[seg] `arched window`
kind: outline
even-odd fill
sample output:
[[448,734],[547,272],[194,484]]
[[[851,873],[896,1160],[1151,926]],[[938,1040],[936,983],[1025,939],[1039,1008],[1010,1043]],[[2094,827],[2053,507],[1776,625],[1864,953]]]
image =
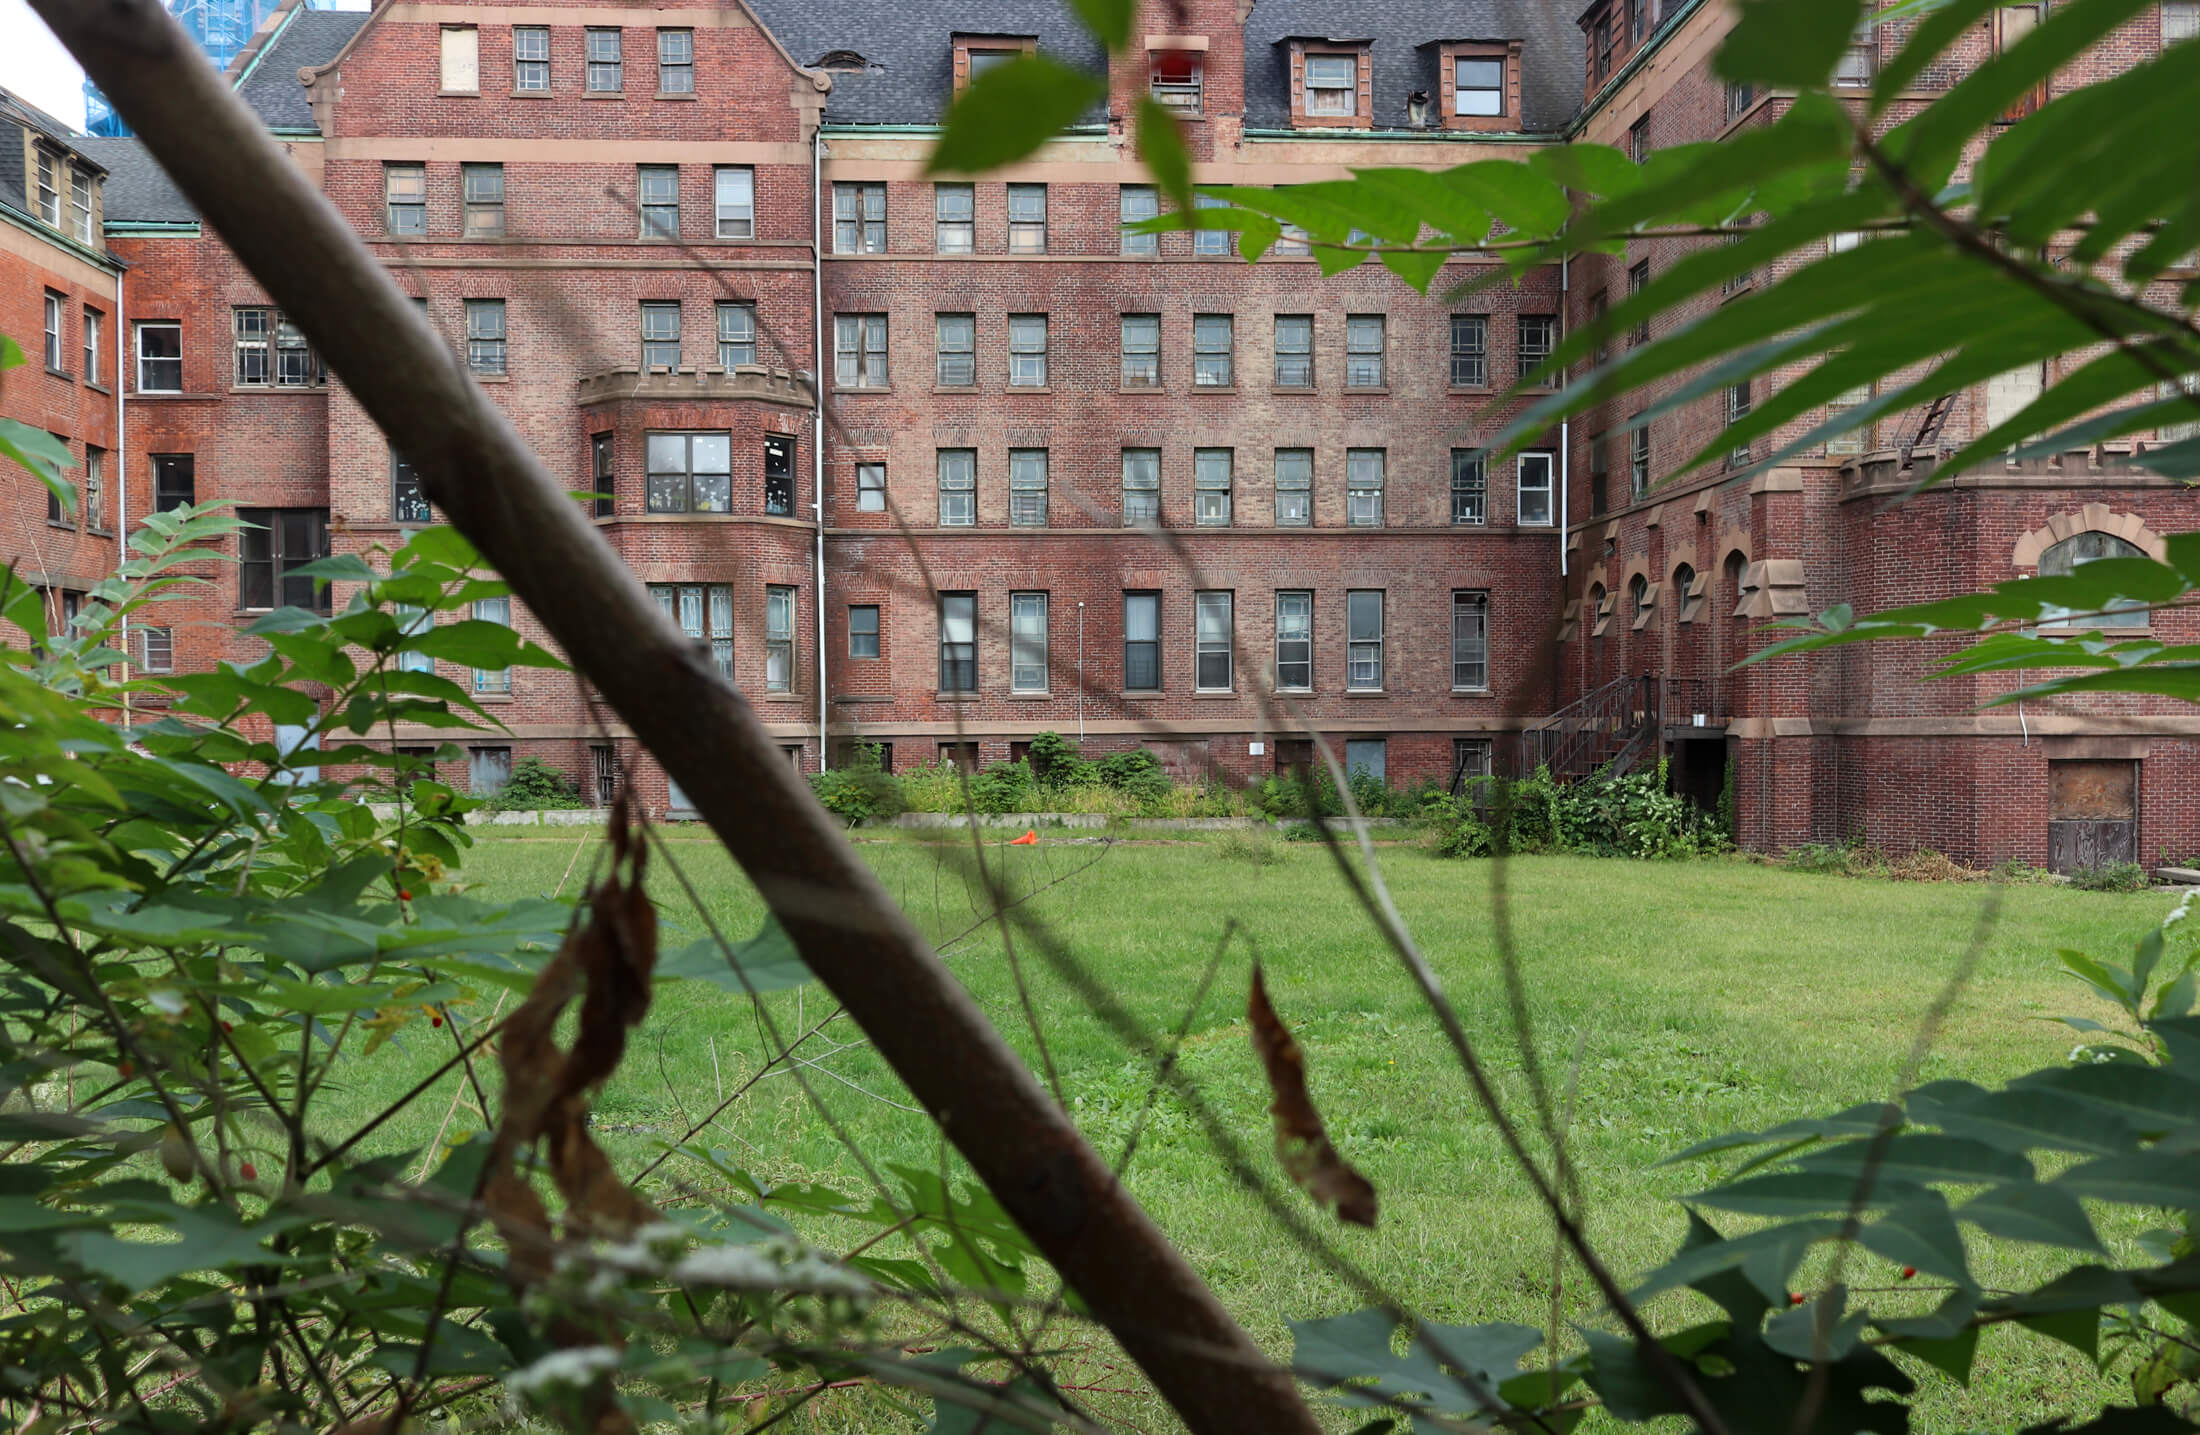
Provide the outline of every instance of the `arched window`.
[[[2140,548],[2118,537],[2098,531],[2086,531],[2049,546],[2041,555],[2037,573],[2042,577],[2068,577],[2084,564],[2106,558],[2137,558],[2146,556]],[[2042,614],[2042,625],[2091,628],[2148,627],[2151,613],[2144,603],[2120,598],[2105,605],[2112,611],[2072,616],[2077,610],[2049,606]]]
[[1644,602],[1648,586],[1646,576],[1638,574],[1631,579],[1629,586],[1630,609],[1629,614],[1631,624],[1643,618]]
[[1746,569],[1746,561],[1739,549],[1728,554],[1724,562],[1725,592],[1721,598],[1732,600],[1733,606],[1729,611],[1729,616],[1736,618],[1743,617],[1739,610],[1743,594],[1743,580]]
[[1589,590],[1587,597],[1591,635],[1601,637],[1605,631],[1608,619],[1606,589],[1600,584],[1593,584]]
[[1682,562],[1673,572],[1671,601],[1678,622],[1693,622],[1701,605],[1699,598],[1691,597],[1697,574],[1691,565]]

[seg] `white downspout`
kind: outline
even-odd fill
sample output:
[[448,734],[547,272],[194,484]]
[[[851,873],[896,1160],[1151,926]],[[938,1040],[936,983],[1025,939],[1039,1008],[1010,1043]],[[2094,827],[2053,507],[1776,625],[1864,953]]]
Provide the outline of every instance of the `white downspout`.
[[825,535],[822,502],[825,479],[825,320],[822,290],[822,266],[824,250],[824,211],[822,201],[822,108],[813,131],[813,514],[815,522],[816,628],[819,740],[819,772],[828,768],[828,714]]
[[[118,267],[115,276],[115,325],[108,346],[113,355],[110,366],[114,388],[116,423],[113,473],[111,477],[114,492],[116,548],[116,566],[120,568],[129,542],[127,494],[129,469],[125,403],[125,347],[128,331],[125,311],[124,270]],[[118,621],[118,642],[124,656],[120,669],[125,684],[131,677],[129,624],[126,614]],[[133,718],[128,691],[123,692],[122,725],[127,732]]]
[[[1570,520],[1570,419],[1562,419],[1561,437],[1559,493],[1559,541],[1562,579],[1569,576],[1568,549],[1567,539]],[[1559,314],[1559,342],[1563,343],[1566,335],[1567,313],[1567,298],[1570,291],[1570,260],[1561,257],[1561,304]]]

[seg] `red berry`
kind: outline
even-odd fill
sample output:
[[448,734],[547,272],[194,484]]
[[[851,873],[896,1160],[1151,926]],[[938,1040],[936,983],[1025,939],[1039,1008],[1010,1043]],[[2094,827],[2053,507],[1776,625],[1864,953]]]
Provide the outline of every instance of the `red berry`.
[[1912,1279],[1917,1273],[1915,1266],[1904,1266],[1901,1272],[1901,1278],[1905,1280]]
[[243,1179],[248,1182],[256,1181],[259,1177],[255,1165],[247,1160],[240,1165],[240,1173]]
[[1793,1293],[1790,1297],[1791,1304],[1799,1306],[1805,1303],[1806,1297],[1801,1293]]
[[226,1033],[233,1032],[233,1025],[228,1021],[224,1019],[221,1023],[222,1030]]
[[412,900],[412,895],[409,890],[400,888],[397,894],[401,901],[408,901]]
[[439,1029],[443,1024],[443,1017],[439,1014],[432,1017],[432,1026]]
[[134,1076],[134,1063],[126,1060],[119,1064],[117,1071],[121,1078],[127,1080]]

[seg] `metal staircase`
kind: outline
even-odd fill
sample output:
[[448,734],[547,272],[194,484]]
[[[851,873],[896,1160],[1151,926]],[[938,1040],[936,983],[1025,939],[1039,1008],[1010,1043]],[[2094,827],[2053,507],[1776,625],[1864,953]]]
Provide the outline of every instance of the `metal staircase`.
[[1521,733],[1518,772],[1525,774],[1546,766],[1560,780],[1574,780],[1600,773],[1608,779],[1625,775],[1647,753],[1656,751],[1659,732],[1662,682],[1653,676],[1615,678]]
[[1907,473],[1913,470],[1918,452],[1934,452],[1956,398],[1953,392],[1939,396],[1932,401],[1914,434],[1900,448],[1899,472]]

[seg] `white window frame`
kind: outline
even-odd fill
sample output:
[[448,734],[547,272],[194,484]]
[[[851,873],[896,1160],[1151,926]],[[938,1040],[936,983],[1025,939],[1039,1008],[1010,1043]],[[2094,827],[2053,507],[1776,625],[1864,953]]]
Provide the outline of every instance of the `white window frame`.
[[1382,527],[1384,522],[1384,492],[1387,475],[1387,451],[1379,448],[1347,449],[1347,525],[1351,527]]
[[1274,451],[1275,503],[1275,521],[1279,527],[1307,527],[1312,525],[1312,499],[1314,450],[1310,448],[1280,448]]
[[[1275,685],[1278,692],[1312,692],[1314,684],[1314,594],[1312,590],[1281,590],[1276,593],[1276,622]],[[1303,670],[1304,682],[1290,680],[1294,668]]]
[[[473,620],[512,627],[511,599],[508,594],[474,600],[469,615]],[[475,668],[473,672],[472,690],[477,693],[510,693],[512,689],[511,669],[489,670]]]
[[1049,624],[1050,601],[1047,592],[1013,592],[1009,595],[1011,622],[1010,643],[1011,693],[1046,694],[1050,685]]
[[889,387],[888,346],[890,339],[887,314],[881,313],[849,313],[835,315],[835,387],[845,389],[883,389]]
[[1044,527],[1048,521],[1049,450],[1042,448],[1011,448],[1009,452],[1009,520],[1012,525]]
[[1127,528],[1160,521],[1160,450],[1156,448],[1126,448],[1121,451],[1122,462],[1123,522]]
[[1452,595],[1452,689],[1456,692],[1483,692],[1490,688],[1488,631],[1490,595],[1484,590],[1455,590]]
[[[1347,691],[1378,692],[1384,689],[1385,591],[1378,589],[1360,589],[1347,592]],[[1372,612],[1372,625],[1367,621]]]
[[1348,314],[1346,318],[1346,362],[1345,385],[1346,389],[1379,389],[1386,386],[1387,376],[1386,348],[1387,342],[1387,323],[1385,314]]
[[1234,315],[1205,313],[1193,315],[1193,380],[1195,388],[1234,388]]
[[1358,77],[1359,55],[1350,53],[1310,52],[1303,55],[1303,111],[1311,118],[1352,118],[1357,116]]
[[967,312],[935,313],[935,386],[939,388],[973,388],[977,381],[975,350],[975,315]]
[[1007,215],[1008,252],[1015,254],[1043,254],[1047,252],[1048,194],[1046,184],[1012,183],[1007,186]]
[[637,166],[637,203],[640,239],[678,240],[682,233],[680,166],[675,165],[647,164]]
[[729,372],[741,365],[755,365],[757,361],[757,320],[755,304],[743,301],[717,301],[716,318],[719,366]]
[[886,253],[887,248],[887,187],[883,181],[837,181],[832,185],[834,254]]
[[[183,392],[183,371],[181,327],[180,321],[142,320],[136,322],[134,332],[134,350],[136,365],[136,392],[143,394]],[[148,335],[155,332],[175,335],[174,355],[147,355],[145,341]],[[173,385],[149,384],[147,378],[149,364],[174,366],[175,380]]]
[[[1194,690],[1200,692],[1234,692],[1234,593],[1228,590],[1207,590],[1194,593]],[[1215,675],[1209,672],[1211,659],[1219,659],[1221,682],[1211,681]]]
[[694,643],[707,645],[715,667],[730,683],[734,672],[734,629],[731,585],[673,582],[647,584],[647,589],[665,616]]
[[[1506,62],[1504,56],[1460,54],[1453,56],[1454,114],[1461,117],[1480,118],[1501,117],[1505,114]],[[1465,83],[1468,66],[1494,66],[1496,73],[1495,83],[1470,86]]]
[[656,32],[657,61],[658,65],[657,93],[661,95],[690,95],[695,93],[694,29],[685,27],[661,27]]
[[517,93],[549,93],[552,87],[549,29],[546,25],[513,26],[512,37],[514,72],[513,87]]
[[[1555,455],[1546,451],[1529,451],[1516,456],[1516,524],[1525,527],[1546,527],[1555,525]],[[1532,516],[1539,505],[1541,517]]]
[[938,488],[938,521],[940,527],[967,527],[976,525],[976,451],[968,448],[941,448],[936,452],[936,468]]
[[767,692],[794,693],[797,646],[797,589],[792,585],[766,585],[765,657],[766,675],[765,687]]
[[1194,451],[1195,483],[1195,526],[1229,527],[1232,522],[1232,489],[1234,478],[1234,451],[1228,448],[1201,448]]
[[1049,381],[1049,315],[1042,313],[1012,313],[1007,318],[1009,359],[1008,385],[1012,387],[1045,388]]
[[81,314],[84,371],[82,377],[87,384],[99,385],[103,353],[104,311],[86,305]]
[[753,238],[755,233],[755,172],[753,166],[737,165],[714,166],[713,190],[714,200],[714,233],[717,238]]
[[1159,254],[1159,237],[1158,233],[1134,231],[1130,226],[1146,220],[1157,218],[1160,212],[1158,190],[1154,185],[1121,185],[1119,199],[1120,252],[1127,256],[1154,256]]
[[934,185],[935,211],[935,252],[941,254],[970,254],[975,252],[975,210],[974,185],[966,182],[941,182]]
[[623,28],[612,26],[588,26],[584,34],[584,92],[594,94],[623,94]]
[[855,465],[857,489],[856,509],[860,512],[886,512],[886,464],[882,462],[860,462]]
[[[1161,316],[1154,313],[1125,313],[1120,316],[1121,387],[1128,389],[1156,389],[1161,387]],[[1151,346],[1131,347],[1134,324],[1142,339],[1150,332]]]

